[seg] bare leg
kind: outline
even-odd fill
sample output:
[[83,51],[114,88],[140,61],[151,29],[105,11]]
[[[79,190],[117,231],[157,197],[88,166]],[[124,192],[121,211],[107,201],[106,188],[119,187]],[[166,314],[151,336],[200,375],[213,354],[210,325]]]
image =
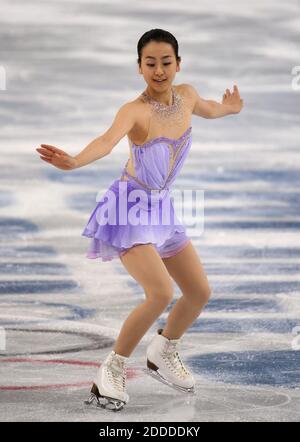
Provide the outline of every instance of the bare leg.
[[149,299],[138,306],[129,314],[122,327],[119,335],[114,347],[115,352],[121,355],[129,357],[141,339],[147,331],[165,309],[168,305],[161,305]]
[[179,339],[184,333],[194,322],[200,314],[202,309],[200,308],[196,308],[194,304],[190,303],[183,295],[177,301],[171,310],[167,319],[167,323],[163,330],[162,335],[170,339]]
[[146,300],[132,311],[125,321],[123,325],[114,347],[114,351],[121,355],[129,357],[140,340],[155,321],[171,302],[173,297],[173,286],[172,281],[162,260],[152,244],[133,246],[126,254],[120,257],[121,261],[128,272],[143,288],[146,296]]
[[169,314],[166,325],[162,333],[166,337],[170,339],[179,339],[184,333],[194,322],[198,317],[210,298],[211,292],[207,277],[204,270],[199,257],[191,242],[189,242],[185,248],[173,257],[163,259],[168,271],[179,287],[183,295],[178,299]]

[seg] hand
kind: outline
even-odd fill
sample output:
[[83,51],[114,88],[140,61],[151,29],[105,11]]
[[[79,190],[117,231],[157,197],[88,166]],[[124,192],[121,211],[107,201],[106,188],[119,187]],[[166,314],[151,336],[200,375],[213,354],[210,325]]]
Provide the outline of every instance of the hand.
[[41,148],[35,149],[41,154],[40,158],[45,161],[60,169],[65,170],[71,170],[77,167],[77,163],[75,158],[69,155],[62,150],[50,145],[45,144],[41,144]]
[[222,105],[223,104],[229,105],[232,110],[232,113],[239,113],[241,110],[243,106],[243,101],[240,97],[237,85],[234,85],[232,94],[229,89],[226,89],[226,91],[223,95]]

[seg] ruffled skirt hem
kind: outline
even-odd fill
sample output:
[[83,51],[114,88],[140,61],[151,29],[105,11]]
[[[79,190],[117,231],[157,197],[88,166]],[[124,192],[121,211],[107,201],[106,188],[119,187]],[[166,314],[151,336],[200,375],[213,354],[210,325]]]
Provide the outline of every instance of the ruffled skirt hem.
[[[86,227],[81,235],[92,239],[91,240],[89,248],[85,256],[90,259],[102,259],[102,261],[110,261],[123,255],[132,247],[143,244],[153,244],[163,259],[174,255],[183,249],[189,241],[189,239],[186,235],[184,229],[176,229],[162,239],[161,238],[160,244],[154,239],[145,238],[143,239],[138,239],[131,242],[127,242],[121,246],[114,244],[114,241],[111,242],[98,238],[97,239],[91,231],[90,233]],[[177,247],[168,251],[166,247],[164,252],[163,248],[176,234],[180,234],[180,239],[178,242]]]
[[[172,253],[187,243],[188,239],[185,232],[185,228],[179,221],[175,213],[172,202],[170,202],[170,211],[172,222],[168,224],[148,224],[144,225],[140,224],[136,225],[126,224],[102,224],[102,220],[106,220],[103,213],[104,198],[109,194],[106,192],[101,200],[94,209],[81,235],[92,239],[91,240],[86,256],[91,259],[100,258],[104,261],[110,261],[115,258],[119,257],[132,247],[139,244],[145,244],[152,243],[163,257],[169,253]],[[115,195],[116,199],[110,199],[107,206],[114,215],[119,213],[118,206],[120,194],[117,188],[118,179],[109,188]],[[141,202],[140,205],[143,213],[148,210],[147,202],[145,206]],[[122,196],[133,188],[129,185],[127,191],[122,192]],[[153,209],[161,213],[159,205]],[[132,202],[127,205],[132,208]],[[170,196],[166,195],[167,199]]]

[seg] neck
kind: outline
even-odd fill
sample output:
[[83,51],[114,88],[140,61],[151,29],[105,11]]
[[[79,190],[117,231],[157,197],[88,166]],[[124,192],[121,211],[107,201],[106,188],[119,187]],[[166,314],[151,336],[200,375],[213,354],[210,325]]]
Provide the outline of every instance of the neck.
[[173,102],[173,98],[172,93],[173,90],[172,85],[167,91],[159,92],[156,91],[150,87],[147,87],[146,91],[145,89],[145,93],[156,101],[157,101],[168,106],[171,106]]

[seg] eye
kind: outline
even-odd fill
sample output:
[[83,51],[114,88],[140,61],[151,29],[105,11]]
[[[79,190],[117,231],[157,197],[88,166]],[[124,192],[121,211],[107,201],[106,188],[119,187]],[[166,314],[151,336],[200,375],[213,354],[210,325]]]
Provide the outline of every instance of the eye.
[[[152,67],[155,65],[153,64],[147,64],[147,66]],[[169,63],[164,63],[165,66],[171,64],[171,62],[167,62]]]

